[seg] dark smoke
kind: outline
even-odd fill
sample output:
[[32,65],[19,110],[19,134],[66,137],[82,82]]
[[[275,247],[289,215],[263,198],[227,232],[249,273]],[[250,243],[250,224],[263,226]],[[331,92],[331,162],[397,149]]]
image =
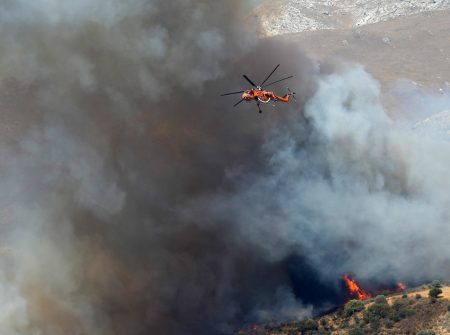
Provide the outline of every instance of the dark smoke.
[[[444,267],[450,261],[446,234],[448,191],[446,173],[450,155],[447,141],[421,135],[388,119],[382,107],[377,83],[361,69],[342,69],[333,74],[303,57],[297,47],[284,40],[256,40],[248,4],[242,1],[77,1],[38,1],[5,1],[0,4],[0,107],[2,123],[0,154],[1,286],[0,330],[2,334],[228,334],[247,322],[303,318],[339,298],[339,276],[351,270],[357,277],[379,281],[416,280],[448,275]],[[244,104],[233,111],[234,98],[219,98],[220,93],[248,87],[241,77],[243,71],[258,82],[278,63],[282,63],[278,75],[296,75],[289,84],[298,92],[298,104],[277,107],[265,106],[265,113],[259,116],[255,106]],[[273,88],[283,93],[282,85]]]
[[[250,6],[241,1],[212,2],[208,1],[103,1],[53,2],[44,0],[31,3],[24,1],[7,1],[0,4],[1,21],[0,54],[1,110],[5,123],[0,150],[2,228],[2,241],[10,250],[3,255],[1,295],[6,303],[1,313],[0,330],[6,334],[200,334],[229,333],[244,322],[283,315],[296,318],[309,314],[292,293],[288,262],[262,259],[252,244],[237,240],[238,223],[211,216],[191,216],[190,203],[196,199],[211,197],[218,192],[233,192],[236,186],[231,175],[259,168],[265,162],[260,149],[269,129],[292,118],[292,110],[267,108],[267,115],[260,117],[252,105],[232,111],[233,99],[219,98],[222,92],[248,86],[240,76],[243,69],[258,82],[278,62],[284,62],[279,75],[293,74],[297,76],[300,104],[311,94],[316,70],[293,48],[283,42],[257,41],[251,26],[245,23]],[[289,54],[278,52],[286,48],[294,52]]]

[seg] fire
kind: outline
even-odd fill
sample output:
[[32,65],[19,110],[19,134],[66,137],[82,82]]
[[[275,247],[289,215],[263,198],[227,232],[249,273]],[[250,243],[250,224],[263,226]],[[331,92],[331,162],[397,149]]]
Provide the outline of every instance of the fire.
[[406,290],[407,286],[405,284],[400,282],[400,283],[397,284],[398,290],[398,291],[402,292]]
[[342,277],[349,291],[350,296],[353,297],[358,300],[366,300],[372,298],[372,294],[362,289],[356,281],[348,276],[349,275],[343,275]]

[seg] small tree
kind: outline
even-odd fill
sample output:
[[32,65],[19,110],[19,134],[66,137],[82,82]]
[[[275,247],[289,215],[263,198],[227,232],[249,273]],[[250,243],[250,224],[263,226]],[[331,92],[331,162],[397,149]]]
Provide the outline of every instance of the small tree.
[[430,298],[434,298],[436,299],[440,297],[438,296],[442,293],[442,289],[437,287],[432,287],[429,291],[429,296]]
[[365,313],[365,319],[369,321],[367,322],[371,322],[375,319],[381,319],[387,317],[390,311],[391,311],[391,307],[387,304],[379,304],[375,303],[368,307],[368,308]]

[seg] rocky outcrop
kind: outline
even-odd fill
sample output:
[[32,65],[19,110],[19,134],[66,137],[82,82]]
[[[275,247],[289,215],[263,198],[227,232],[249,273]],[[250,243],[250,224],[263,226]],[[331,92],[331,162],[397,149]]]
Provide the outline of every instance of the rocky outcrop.
[[267,0],[256,9],[256,14],[262,26],[262,30],[263,35],[270,36],[323,29],[334,29],[354,27],[377,22],[386,21],[401,16],[406,16],[415,14],[426,11],[433,11],[450,9],[450,0],[337,0]]

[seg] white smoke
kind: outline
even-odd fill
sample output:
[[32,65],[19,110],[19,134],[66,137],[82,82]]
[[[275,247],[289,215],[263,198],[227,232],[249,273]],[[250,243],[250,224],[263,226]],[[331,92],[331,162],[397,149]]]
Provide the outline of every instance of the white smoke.
[[[27,310],[26,300],[23,299],[18,289],[12,284],[5,284],[5,278],[3,278],[0,288],[0,296],[3,302],[0,311],[0,323],[2,332],[6,334],[31,334],[26,332],[29,326],[29,322]],[[30,333],[34,335],[39,333]]]
[[[342,273],[352,272],[359,278],[386,281],[394,280],[413,281],[449,277],[450,247],[448,237],[450,232],[448,204],[450,200],[448,170],[450,159],[449,137],[436,136],[436,127],[423,127],[421,133],[414,129],[415,122],[392,121],[382,107],[379,84],[359,66],[349,71],[323,76],[315,94],[306,104],[305,113],[313,128],[308,140],[304,140],[304,124],[301,120],[287,132],[274,132],[265,145],[267,172],[247,176],[248,182],[240,186],[240,192],[232,197],[220,198],[214,204],[221,215],[230,215],[239,222],[240,238],[259,247],[268,259],[275,261],[294,253],[305,256],[322,275],[325,280],[336,281]],[[434,109],[432,96],[428,96],[429,108]],[[436,100],[441,107],[442,97]]]

